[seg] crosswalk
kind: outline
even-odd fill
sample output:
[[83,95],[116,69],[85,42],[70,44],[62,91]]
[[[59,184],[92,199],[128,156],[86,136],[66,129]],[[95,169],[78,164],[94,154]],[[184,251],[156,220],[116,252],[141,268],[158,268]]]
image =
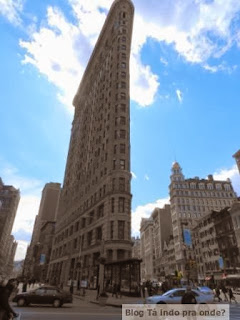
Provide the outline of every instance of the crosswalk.
[[230,320],[240,320],[240,304],[231,304],[230,307]]

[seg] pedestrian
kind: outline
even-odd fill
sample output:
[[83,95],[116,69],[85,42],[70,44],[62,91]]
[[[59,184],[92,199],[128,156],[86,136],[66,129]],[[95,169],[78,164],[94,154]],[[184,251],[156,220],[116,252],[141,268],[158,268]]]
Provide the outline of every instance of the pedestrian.
[[145,298],[145,283],[144,282],[140,282],[140,291],[142,298]]
[[70,285],[70,293],[73,294],[74,287],[74,283],[72,279]]
[[26,292],[27,290],[27,281],[25,280],[22,287],[22,292]]
[[234,299],[235,303],[237,303],[237,301],[234,295],[233,296],[233,292],[231,288],[228,289],[230,304],[232,299],[233,301]]
[[221,293],[219,287],[216,287],[215,291],[216,293],[216,298],[218,298],[218,302],[221,302],[222,300],[222,298],[220,296]]
[[195,304],[197,303],[194,293],[192,291],[190,286],[189,285],[186,289],[186,290],[182,298],[181,303],[184,304]]
[[221,289],[224,295],[225,301],[229,302],[228,301],[227,292],[229,291],[227,289],[223,284]]
[[112,296],[113,298],[115,294],[116,298],[118,298],[117,289],[117,285],[114,281],[112,292]]
[[11,307],[9,303],[9,298],[12,293],[16,288],[17,286],[17,282],[15,279],[10,279],[5,287],[0,287],[0,319],[2,320],[6,320],[18,317],[18,315]]
[[121,290],[121,286],[119,282],[117,285],[117,295],[119,295],[120,299],[122,297]]

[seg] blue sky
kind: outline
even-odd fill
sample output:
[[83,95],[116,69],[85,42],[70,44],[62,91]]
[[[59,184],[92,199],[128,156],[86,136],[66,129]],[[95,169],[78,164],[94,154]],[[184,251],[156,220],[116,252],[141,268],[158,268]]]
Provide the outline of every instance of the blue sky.
[[[239,120],[240,116],[240,27],[240,0],[134,0],[135,12],[131,60],[131,170],[133,175],[132,184],[132,233],[137,236],[141,217],[148,217],[156,205],[162,207],[168,200],[169,178],[173,161],[177,160],[182,167],[186,178],[198,176],[203,179],[209,174],[214,174],[216,179],[231,179],[236,192],[240,195],[240,178],[232,155],[240,148]],[[35,1],[25,0],[0,0],[0,33],[2,45],[0,52],[1,75],[0,80],[0,133],[1,137],[0,160],[0,174],[5,184],[11,184],[21,189],[21,198],[13,230],[15,236],[19,243],[16,259],[24,257],[27,245],[30,241],[34,220],[38,210],[42,189],[47,182],[62,182],[65,167],[73,113],[72,101],[93,48],[110,7],[112,0],[50,0]]]

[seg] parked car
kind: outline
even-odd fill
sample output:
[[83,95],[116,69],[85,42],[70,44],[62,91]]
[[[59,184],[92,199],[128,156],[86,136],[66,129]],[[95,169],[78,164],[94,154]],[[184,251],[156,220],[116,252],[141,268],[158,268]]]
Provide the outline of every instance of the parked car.
[[[181,301],[184,294],[186,290],[186,288],[176,288],[168,291],[161,295],[150,296],[146,298],[146,303],[149,304],[181,304]],[[197,303],[202,304],[213,303],[214,299],[214,295],[207,295],[196,289],[192,289],[192,291],[195,296]]]
[[55,307],[60,307],[65,303],[72,303],[72,294],[69,293],[62,290],[57,287],[53,286],[43,286],[34,290],[18,294],[14,297],[13,302],[17,302],[18,307],[28,306],[30,304],[51,304]]

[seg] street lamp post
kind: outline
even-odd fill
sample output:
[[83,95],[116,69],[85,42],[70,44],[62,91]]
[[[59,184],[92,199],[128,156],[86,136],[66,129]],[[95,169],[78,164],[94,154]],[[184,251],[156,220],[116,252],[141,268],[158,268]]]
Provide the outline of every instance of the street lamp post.
[[99,294],[101,294],[104,290],[104,272],[106,259],[105,254],[105,241],[103,238],[102,240],[100,253],[100,257],[99,262],[100,262],[99,269]]

